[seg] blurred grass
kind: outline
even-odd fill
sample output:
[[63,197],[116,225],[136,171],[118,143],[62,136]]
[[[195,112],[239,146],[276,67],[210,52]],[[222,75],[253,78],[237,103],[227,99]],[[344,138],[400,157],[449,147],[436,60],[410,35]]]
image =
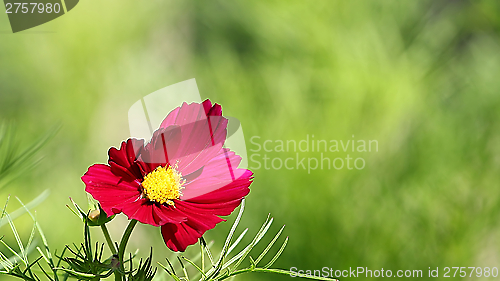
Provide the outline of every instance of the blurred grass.
[[[55,123],[62,122],[62,130],[44,151],[45,159],[25,177],[12,182],[0,191],[2,199],[11,193],[28,202],[48,187],[52,198],[38,207],[40,225],[47,228],[64,221],[65,231],[46,232],[52,247],[61,249],[64,242],[79,239],[82,233],[69,231],[81,226],[65,206],[68,196],[85,203],[84,187],[79,178],[90,164],[106,161],[108,148],[128,137],[127,109],[143,96],[171,84],[195,77],[202,96],[222,104],[226,115],[237,117],[242,123],[248,145],[251,136],[259,135],[264,139],[299,140],[314,134],[316,139],[377,139],[380,152],[363,154],[367,164],[364,170],[327,170],[319,171],[257,170],[242,223],[255,230],[270,211],[277,222],[287,224],[284,234],[290,236],[289,245],[275,266],[285,268],[320,269],[325,266],[340,269],[360,266],[372,269],[424,269],[439,266],[500,266],[499,222],[500,112],[500,51],[500,4],[496,1],[395,1],[318,1],[313,4],[299,1],[235,2],[213,1],[209,3],[157,2],[126,4],[120,1],[82,2],[66,16],[32,30],[52,33],[0,34],[0,119],[15,121],[26,143],[47,131]],[[157,229],[145,226],[132,236],[132,247],[147,247],[152,240],[157,258],[168,255]],[[230,226],[226,224],[208,233],[220,243]],[[283,276],[242,276],[239,280],[286,280]],[[125,221],[119,218],[110,230],[115,239],[120,236]],[[0,30],[10,30],[6,17],[0,17]],[[268,157],[290,157],[294,154],[270,152]]]

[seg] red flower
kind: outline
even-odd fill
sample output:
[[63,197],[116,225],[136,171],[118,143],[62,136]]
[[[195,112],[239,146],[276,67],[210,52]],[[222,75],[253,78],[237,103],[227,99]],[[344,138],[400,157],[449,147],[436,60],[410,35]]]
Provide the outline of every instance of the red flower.
[[216,224],[224,220],[219,216],[227,216],[240,204],[243,197],[248,195],[253,173],[249,170],[237,168],[241,160],[239,156],[223,146],[227,135],[227,119],[222,116],[221,106],[206,100],[202,103],[186,103],[170,112],[147,144],[142,140],[132,138],[122,142],[120,149],[112,148],[108,151],[109,157],[108,164],[96,164],[90,167],[82,178],[86,186],[86,191],[99,201],[106,214],[117,214],[123,212],[130,219],[155,226],[161,226],[161,232],[167,247],[174,251],[184,251],[186,247],[195,243],[208,230],[214,228]]

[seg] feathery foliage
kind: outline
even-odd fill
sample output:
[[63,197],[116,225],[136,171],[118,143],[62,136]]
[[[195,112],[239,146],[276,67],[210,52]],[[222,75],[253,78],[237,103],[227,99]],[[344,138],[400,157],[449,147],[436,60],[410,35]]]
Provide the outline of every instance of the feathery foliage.
[[4,187],[8,183],[28,170],[38,164],[41,158],[36,158],[36,152],[40,150],[56,133],[60,127],[55,127],[50,130],[25,148],[20,148],[19,140],[16,135],[16,131],[12,123],[8,123],[0,121],[0,188]]
[[[261,253],[256,254],[257,258],[255,260],[250,254],[255,247],[263,238],[270,228],[273,222],[273,218],[268,217],[250,243],[244,247],[241,251],[234,255],[230,255],[235,248],[239,245],[248,231],[246,228],[232,243],[236,229],[240,222],[245,206],[245,201],[243,200],[237,217],[231,228],[223,246],[221,253],[216,262],[210,249],[203,238],[200,239],[200,250],[201,262],[198,266],[195,260],[191,260],[183,256],[177,257],[178,262],[177,267],[173,265],[171,261],[167,258],[168,267],[160,263],[158,263],[167,273],[172,279],[177,281],[184,280],[191,280],[208,281],[223,280],[245,273],[255,272],[268,273],[274,273],[294,276],[317,280],[337,280],[335,279],[327,278],[295,273],[285,270],[270,268],[282,254],[288,242],[288,237],[285,238],[281,246],[270,260],[265,265],[261,266],[260,263],[269,252],[280,237],[285,227],[283,226]],[[210,267],[205,271],[204,256],[208,256],[210,263]],[[195,273],[191,278],[188,274],[188,265],[194,269]],[[240,267],[247,257],[250,264],[248,267]]]
[[[129,258],[120,266],[118,256],[114,254],[107,258],[103,258],[104,243],[92,242],[88,214],[80,217],[81,213],[75,212],[79,217],[83,218],[84,228],[83,242],[79,245],[67,246],[60,254],[52,253],[42,230],[28,206],[32,206],[45,197],[40,196],[26,205],[17,198],[26,213],[30,215],[34,222],[33,229],[27,243],[23,243],[13,221],[11,216],[6,210],[9,200],[5,204],[0,222],[5,218],[10,226],[18,245],[19,251],[10,246],[0,238],[0,242],[10,251],[10,259],[5,253],[0,253],[1,274],[17,277],[27,281],[40,281],[42,276],[51,281],[64,281],[69,277],[81,280],[89,280],[96,281],[118,273],[127,280],[134,281],[151,281],[157,272],[152,266],[152,247],[148,258],[139,260],[134,270],[134,259],[136,255],[129,254]],[[245,203],[243,199],[238,215],[235,220],[226,239],[218,258],[214,259],[214,255],[211,250],[213,243],[207,244],[203,238],[200,239],[200,253],[191,259],[184,256],[177,256],[177,263],[173,264],[167,257],[168,266],[158,263],[168,275],[158,275],[158,280],[162,280],[169,276],[174,280],[178,281],[183,280],[187,281],[192,280],[206,281],[224,280],[245,273],[255,272],[283,274],[318,280],[337,280],[295,273],[286,270],[270,268],[282,254],[288,242],[288,236],[284,240],[281,246],[265,265],[260,264],[279,239],[283,231],[284,225],[265,248],[262,252],[255,254],[255,259],[250,255],[255,247],[267,233],[273,222],[273,218],[268,217],[251,242],[236,254],[232,254],[235,248],[240,245],[249,229],[245,229],[235,240],[235,233],[243,214]],[[43,248],[35,247],[33,242],[37,232],[43,243]],[[39,254],[32,262],[27,256],[36,248]],[[250,265],[246,267],[240,267],[244,261],[248,261]],[[83,210],[73,202],[78,211]],[[127,264],[129,265],[127,272],[124,268]],[[70,253],[71,257],[64,255]]]

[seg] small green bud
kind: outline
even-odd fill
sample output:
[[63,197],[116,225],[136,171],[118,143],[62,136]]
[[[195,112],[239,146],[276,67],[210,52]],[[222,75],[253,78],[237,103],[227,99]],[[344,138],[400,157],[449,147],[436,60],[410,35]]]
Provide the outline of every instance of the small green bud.
[[94,222],[98,221],[100,214],[100,210],[98,209],[91,211],[88,216],[89,219],[93,222]]

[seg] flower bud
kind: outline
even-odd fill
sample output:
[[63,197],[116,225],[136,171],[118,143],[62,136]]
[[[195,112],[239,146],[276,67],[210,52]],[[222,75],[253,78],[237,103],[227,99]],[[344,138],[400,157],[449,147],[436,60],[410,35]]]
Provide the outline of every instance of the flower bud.
[[88,217],[92,222],[96,222],[99,218],[100,214],[100,210],[98,209],[94,209],[96,210],[91,211],[88,216]]

